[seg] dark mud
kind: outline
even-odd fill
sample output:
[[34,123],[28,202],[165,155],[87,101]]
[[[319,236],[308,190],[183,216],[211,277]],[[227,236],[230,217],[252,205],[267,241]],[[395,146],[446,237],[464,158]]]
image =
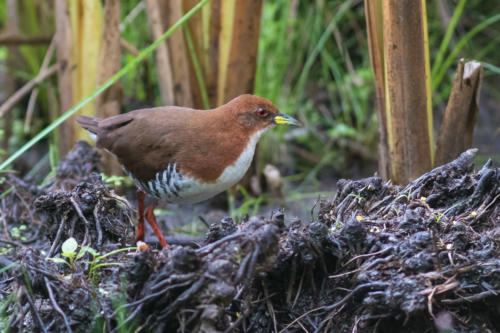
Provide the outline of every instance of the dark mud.
[[[0,328],[7,331],[86,332],[368,332],[436,332],[441,329],[459,332],[500,332],[500,170],[488,163],[478,171],[473,170],[474,149],[454,161],[422,176],[404,188],[384,183],[377,177],[357,181],[341,180],[336,198],[318,204],[317,218],[309,223],[297,221],[285,226],[283,211],[276,211],[269,217],[251,217],[236,226],[228,217],[212,225],[206,237],[198,241],[168,237],[172,246],[158,251],[153,244],[141,251],[124,248],[134,245],[135,214],[128,202],[107,188],[97,173],[99,155],[86,143],[79,143],[61,164],[55,177],[42,188],[12,175],[4,176],[0,189],[1,219],[1,246],[0,267]],[[61,257],[61,244],[72,236],[80,246],[72,260]],[[55,262],[46,258],[63,258],[68,264]],[[82,245],[93,249],[79,252]]]

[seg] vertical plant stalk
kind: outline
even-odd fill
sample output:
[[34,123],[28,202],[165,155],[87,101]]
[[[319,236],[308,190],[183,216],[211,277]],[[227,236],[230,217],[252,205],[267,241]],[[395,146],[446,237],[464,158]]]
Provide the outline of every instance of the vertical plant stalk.
[[[68,110],[73,106],[73,96],[72,73],[74,65],[72,61],[72,43],[71,26],[69,14],[68,3],[66,0],[55,0],[56,41],[57,51],[58,74],[59,100],[58,115],[62,114]],[[61,125],[56,136],[65,140],[58,140],[59,152],[64,155],[70,150],[74,139],[74,121],[70,121]]]
[[429,144],[431,163],[431,169],[434,165],[435,154],[434,149],[433,115],[432,108],[432,81],[429,50],[428,31],[427,19],[426,2],[425,0],[421,0],[422,6],[422,14],[423,30],[424,46],[425,76],[426,92],[427,96],[426,100],[427,108],[428,133],[429,139]]
[[[101,42],[103,19],[103,9],[101,4],[101,0],[73,0],[69,3],[76,2],[76,5],[70,8],[70,15],[72,16],[73,48],[73,52],[76,62],[76,68],[73,72],[73,95],[76,100],[79,100],[90,94],[96,89],[98,81],[99,53]],[[75,140],[90,140],[88,132],[79,126],[74,125]],[[79,113],[83,115],[94,116],[96,115],[95,101],[84,106]],[[72,141],[71,145],[75,144]]]
[[225,100],[225,90],[228,66],[231,49],[231,43],[232,37],[235,12],[236,0],[227,0],[221,2],[221,30],[219,36],[219,56],[217,82],[217,96],[216,105],[218,106],[224,104]]
[[197,58],[197,56],[191,36],[189,27],[186,23],[183,27],[186,45],[187,45],[191,60],[192,65],[198,82],[199,89],[200,91],[204,109],[210,109],[210,104],[205,84],[201,67]]
[[390,159],[387,132],[388,134],[387,123],[385,93],[384,51],[382,0],[364,0],[368,40],[370,60],[374,74],[375,82],[375,103],[379,125],[378,166],[378,171],[381,178],[385,180],[389,180],[390,170]]
[[[7,0],[6,5],[6,33],[12,35],[17,35],[19,31],[19,21],[17,0]],[[8,112],[3,119],[3,129],[4,131],[2,141],[2,149],[6,152],[8,152],[10,135],[12,135],[12,124],[13,120],[11,112]],[[16,68],[16,58],[18,58],[19,52],[17,45],[8,46],[7,51],[7,58],[6,60],[8,68],[12,69]],[[14,75],[7,71],[5,83],[7,96],[11,95],[16,91]]]
[[473,61],[465,63],[464,59],[460,59],[457,70],[453,80],[453,84],[450,96],[438,136],[436,154],[436,165],[442,165],[454,159],[472,146],[473,132],[479,110],[479,100],[482,81],[483,69],[480,63]]
[[236,1],[234,8],[234,13],[227,64],[226,68],[218,74],[226,76],[223,78],[224,86],[219,88],[223,90],[223,97],[222,102],[227,102],[232,99],[243,93],[253,93],[255,82],[256,63],[258,51],[258,44],[260,33],[260,24],[262,8],[262,0],[249,0],[245,1]]
[[[193,49],[200,67],[209,102],[210,108],[217,106],[218,83],[218,77],[220,58],[220,35],[222,27],[222,6],[235,1],[233,0],[228,1],[218,0],[211,0],[209,4],[193,16],[193,19],[186,23],[191,37]],[[204,99],[204,93],[200,88],[199,74],[193,62],[193,53],[191,53],[190,70],[190,79],[195,107],[202,108],[206,108],[206,102]],[[196,4],[198,0],[183,0],[183,5],[184,11],[188,10]],[[227,13],[227,15],[232,15],[232,13]]]
[[198,4],[191,9],[178,21],[173,25],[158,39],[146,48],[140,52],[138,56],[131,61],[102,85],[100,86],[88,96],[80,101],[73,107],[58,118],[36,135],[10,156],[4,162],[0,164],[0,171],[4,170],[23,154],[39,141],[50,133],[84,106],[91,102],[99,95],[107,89],[118,80],[134,68],[139,63],[147,57],[177,29],[183,25],[194,14],[211,0],[201,0]]
[[389,144],[391,159],[391,179],[397,184],[405,184],[432,168],[432,152],[431,148],[432,140],[429,127],[431,115],[428,111],[428,94],[427,83],[429,66],[426,65],[425,34],[425,8],[423,8],[423,1],[403,0],[383,0],[384,49],[385,65],[386,109],[388,113]]
[[[164,105],[175,105],[174,94],[174,88],[171,63],[168,48],[168,44],[165,42],[160,44],[156,50],[156,64],[158,80],[160,87],[160,91],[162,99]],[[152,33],[154,39],[157,39],[161,36],[165,29],[166,24],[163,20],[161,13],[161,9],[159,0],[145,0],[148,20]]]
[[[102,38],[99,56],[98,75],[98,84],[101,85],[120,70],[121,58],[120,32],[119,28],[120,20],[120,0],[105,0],[104,17]],[[103,118],[116,115],[120,113],[122,101],[122,91],[120,82],[118,80],[108,89],[96,98],[96,115]],[[122,175],[122,169],[114,156],[102,149],[101,154],[105,174]]]
[[[172,68],[172,77],[174,84],[174,90],[175,104],[187,107],[194,107],[190,78],[188,53],[183,35],[183,31],[177,29],[167,41]],[[168,25],[176,21],[181,18],[183,13],[182,0],[170,0],[163,3],[164,16],[168,18]]]
[[221,17],[222,13],[221,9],[223,0],[211,0],[210,7],[206,7],[205,21],[209,27],[207,36],[208,40],[205,44],[208,44],[208,49],[207,58],[202,66],[204,74],[207,91],[211,107],[216,107],[217,97],[217,87],[219,68],[220,43],[219,36],[222,28]]

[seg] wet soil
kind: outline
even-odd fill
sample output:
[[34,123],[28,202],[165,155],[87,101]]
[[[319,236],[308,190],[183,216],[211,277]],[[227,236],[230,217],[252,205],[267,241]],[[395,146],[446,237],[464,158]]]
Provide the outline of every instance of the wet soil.
[[[99,155],[86,143],[80,142],[59,166],[56,176],[43,186],[38,187],[28,179],[20,179],[13,175],[3,175],[0,187],[1,228],[0,237],[0,328],[5,331],[86,332],[431,332],[445,331],[466,332],[500,332],[500,170],[487,163],[479,170],[472,169],[476,149],[465,152],[457,160],[426,173],[405,187],[394,186],[375,177],[358,180],[340,180],[335,198],[317,203],[314,221],[295,220],[285,224],[285,213],[279,209],[264,217],[249,217],[237,225],[228,217],[213,224],[203,239],[175,236],[166,237],[171,246],[162,250],[153,243],[138,250],[126,246],[134,246],[135,211],[127,201],[105,186],[98,172]],[[79,246],[71,260],[61,255],[63,242],[72,236]]]

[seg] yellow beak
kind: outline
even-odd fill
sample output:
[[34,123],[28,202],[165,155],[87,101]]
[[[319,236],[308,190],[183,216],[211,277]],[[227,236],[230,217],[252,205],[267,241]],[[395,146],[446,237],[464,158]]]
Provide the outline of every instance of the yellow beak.
[[301,124],[294,118],[288,115],[281,113],[275,117],[274,120],[277,125],[288,125],[301,126]]

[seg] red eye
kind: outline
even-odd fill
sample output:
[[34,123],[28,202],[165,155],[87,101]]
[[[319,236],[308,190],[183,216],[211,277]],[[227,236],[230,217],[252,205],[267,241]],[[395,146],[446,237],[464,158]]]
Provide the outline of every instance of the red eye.
[[258,116],[262,118],[266,117],[268,116],[268,112],[264,109],[262,108],[258,108],[257,113]]

